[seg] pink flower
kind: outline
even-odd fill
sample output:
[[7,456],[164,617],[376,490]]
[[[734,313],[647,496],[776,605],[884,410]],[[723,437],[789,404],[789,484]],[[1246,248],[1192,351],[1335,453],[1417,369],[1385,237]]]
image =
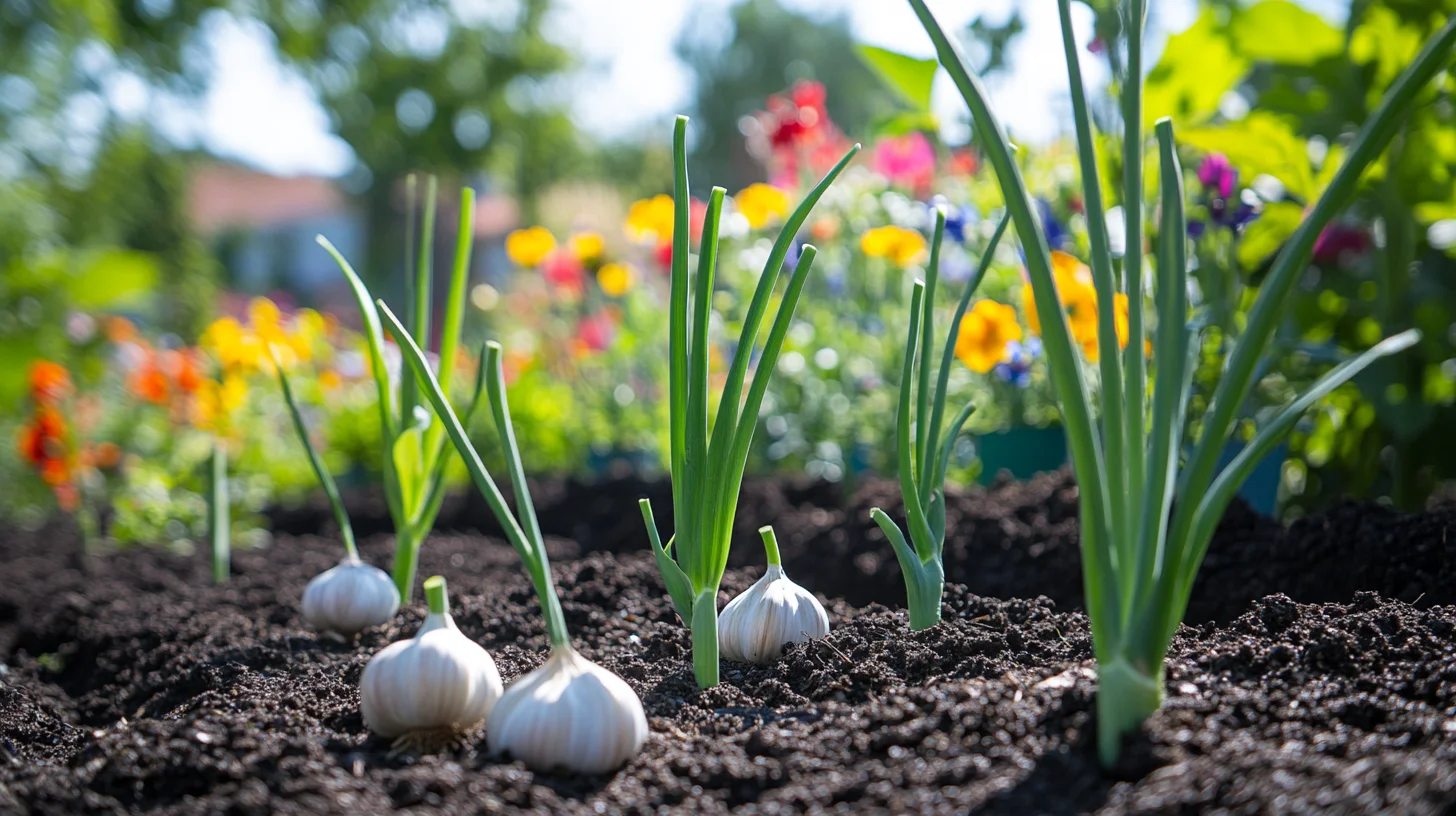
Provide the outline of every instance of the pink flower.
[[901,136],[883,140],[876,145],[873,160],[873,168],[895,184],[914,189],[928,188],[933,180],[936,162],[935,150],[923,133],[917,131]]
[[546,280],[555,287],[576,292],[582,291],[584,284],[584,267],[575,254],[567,249],[556,249],[547,257],[542,266],[542,272]]
[[603,312],[584,318],[579,322],[577,330],[577,342],[582,349],[592,351],[602,351],[610,346],[615,336],[616,326],[610,314]]

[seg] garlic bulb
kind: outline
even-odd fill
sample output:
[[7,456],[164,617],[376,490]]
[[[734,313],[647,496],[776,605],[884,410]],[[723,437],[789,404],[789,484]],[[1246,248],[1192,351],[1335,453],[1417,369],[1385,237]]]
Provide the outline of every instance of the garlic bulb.
[[637,754],[646,739],[648,728],[642,705],[636,693],[617,675],[580,656],[570,645],[558,645],[544,665],[519,679],[507,690],[493,710],[487,724],[488,743],[493,753],[508,752],[535,770],[544,771],[559,767],[580,773],[602,773],[615,770]]
[[310,581],[303,594],[302,613],[305,621],[315,628],[351,636],[368,627],[385,623],[394,615],[400,604],[399,594],[391,578],[381,570],[350,556]]
[[484,720],[503,692],[501,679],[490,654],[459,631],[449,613],[444,579],[437,575],[423,583],[430,611],[415,637],[393,643],[371,658],[361,677],[360,701],[364,722],[374,732],[385,737],[400,737],[421,732],[440,731],[458,732],[467,730]]
[[765,573],[753,586],[730,601],[721,613],[718,622],[719,648],[723,657],[743,662],[767,664],[781,657],[784,643],[801,642],[828,636],[829,622],[825,609],[812,594],[789,579],[782,568],[775,536],[770,526],[759,529],[765,543],[769,564]]

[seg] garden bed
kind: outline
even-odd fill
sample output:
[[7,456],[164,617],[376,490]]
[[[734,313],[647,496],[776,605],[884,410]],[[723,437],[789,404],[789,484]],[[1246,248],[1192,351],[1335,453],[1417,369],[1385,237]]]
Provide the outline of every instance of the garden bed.
[[[399,758],[366,732],[358,711],[356,683],[369,655],[415,629],[423,611],[417,606],[351,644],[307,629],[297,615],[302,586],[341,555],[322,506],[275,512],[276,540],[268,550],[236,553],[232,582],[212,588],[205,560],[145,552],[87,558],[64,533],[5,531],[0,542],[0,812],[381,812],[397,808],[617,812],[665,806],[698,811],[740,806],[786,812],[838,806],[862,810],[1027,813],[1212,810],[1440,812],[1456,802],[1456,607],[1456,510],[1404,516],[1371,504],[1347,504],[1287,529],[1235,507],[1214,542],[1185,626],[1171,648],[1167,704],[1130,745],[1122,766],[1107,775],[1095,763],[1091,640],[1080,602],[1074,486],[1065,473],[958,495],[950,502],[945,624],[915,635],[904,627],[903,588],[890,548],[867,518],[868,506],[897,507],[895,487],[871,482],[850,498],[830,484],[749,483],[733,556],[723,598],[746,587],[762,570],[755,526],[775,522],[791,577],[826,597],[834,629],[827,640],[793,647],[772,667],[725,664],[722,686],[702,692],[693,685],[687,634],[676,619],[649,554],[633,500],[650,494],[668,530],[666,484],[546,482],[535,488],[569,623],[583,652],[627,679],[642,697],[653,731],[643,753],[621,772],[604,778],[542,775],[486,757],[482,738],[460,755]],[[538,664],[546,650],[543,623],[517,558],[475,501],[459,499],[422,553],[421,575],[446,574],[461,630],[490,650],[507,681]],[[391,545],[367,496],[351,499],[366,559],[384,565]]]

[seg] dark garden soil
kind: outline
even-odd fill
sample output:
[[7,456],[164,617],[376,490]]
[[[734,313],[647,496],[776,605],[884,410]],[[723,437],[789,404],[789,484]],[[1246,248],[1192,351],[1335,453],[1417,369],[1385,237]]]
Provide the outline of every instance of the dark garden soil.
[[[235,554],[234,578],[224,587],[209,586],[204,559],[149,551],[84,557],[66,530],[0,531],[0,813],[161,813],[593,812],[803,811],[1044,813],[1335,812],[1444,813],[1456,804],[1456,505],[1409,517],[1369,504],[1349,504],[1286,529],[1236,507],[1220,531],[1169,661],[1166,705],[1128,745],[1122,765],[1109,774],[1097,765],[1090,635],[1080,605],[1074,486],[1064,474],[952,497],[945,624],[923,633],[907,632],[894,556],[865,515],[869,506],[899,507],[894,486],[874,483],[847,497],[833,484],[754,483],[746,488],[734,556],[723,599],[747,586],[762,570],[754,526],[774,520],[791,577],[825,596],[834,628],[827,640],[795,646],[769,668],[725,663],[721,686],[702,692],[693,685],[686,633],[677,621],[645,547],[634,499],[651,494],[665,530],[670,512],[664,484],[549,482],[535,488],[567,616],[582,652],[623,676],[642,696],[653,732],[641,756],[612,776],[540,775],[485,755],[483,736],[456,755],[392,759],[387,744],[366,734],[355,689],[368,656],[419,625],[419,605],[351,643],[307,629],[296,610],[303,585],[342,554],[318,506],[276,512],[273,546]],[[457,624],[491,652],[507,682],[544,659],[544,630],[518,560],[474,501],[456,499],[422,555],[421,573],[448,575]],[[352,498],[366,559],[387,565],[391,541],[375,500]]]

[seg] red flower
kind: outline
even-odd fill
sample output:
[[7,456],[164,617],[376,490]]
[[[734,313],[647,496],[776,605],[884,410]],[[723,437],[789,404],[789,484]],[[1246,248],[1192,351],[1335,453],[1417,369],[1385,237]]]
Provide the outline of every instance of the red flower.
[[574,292],[580,292],[584,286],[584,267],[575,254],[568,249],[557,249],[550,254],[542,265],[542,272],[547,281],[554,286]]
[[601,312],[590,317],[584,318],[579,322],[577,332],[577,341],[580,348],[590,351],[602,351],[610,346],[615,336],[616,325],[610,314],[606,312]]

